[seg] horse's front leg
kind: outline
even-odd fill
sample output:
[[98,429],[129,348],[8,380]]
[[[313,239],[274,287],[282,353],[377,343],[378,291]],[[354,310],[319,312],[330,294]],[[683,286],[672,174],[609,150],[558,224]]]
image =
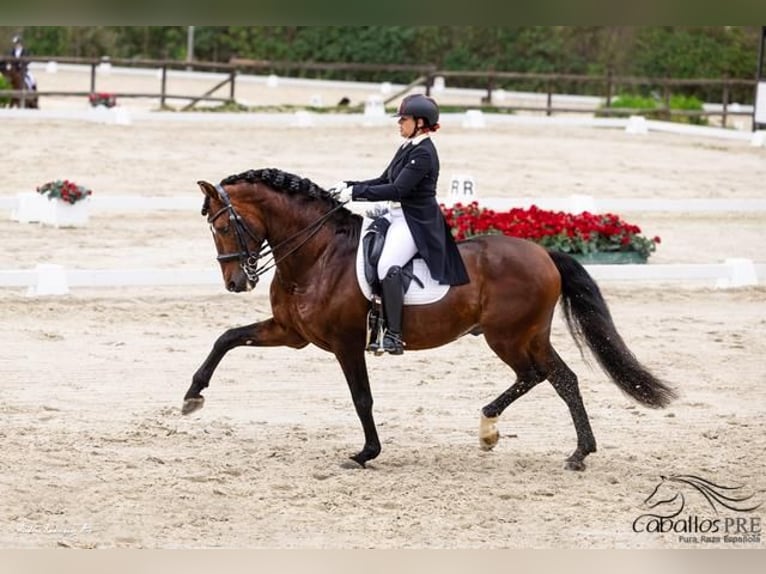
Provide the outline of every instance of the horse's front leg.
[[206,359],[192,377],[192,383],[185,396],[182,409],[182,414],[189,414],[201,408],[204,404],[204,398],[201,394],[202,390],[208,386],[214,372],[220,362],[227,352],[236,347],[243,346],[287,346],[299,348],[304,346],[308,343],[293,331],[281,325],[272,318],[264,321],[227,330],[217,339]]
[[336,353],[336,357],[340,364],[351,392],[353,402],[364,431],[365,441],[363,449],[358,453],[349,457],[364,468],[366,462],[373,459],[379,455],[381,447],[372,413],[373,401],[363,349],[359,347],[358,349]]

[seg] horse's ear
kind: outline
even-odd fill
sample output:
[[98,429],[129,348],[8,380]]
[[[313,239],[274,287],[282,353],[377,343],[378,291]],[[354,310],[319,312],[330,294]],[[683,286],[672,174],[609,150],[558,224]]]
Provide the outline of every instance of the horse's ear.
[[201,180],[196,183],[200,186],[203,193],[209,197],[213,199],[217,199],[217,193],[215,188],[211,183]]

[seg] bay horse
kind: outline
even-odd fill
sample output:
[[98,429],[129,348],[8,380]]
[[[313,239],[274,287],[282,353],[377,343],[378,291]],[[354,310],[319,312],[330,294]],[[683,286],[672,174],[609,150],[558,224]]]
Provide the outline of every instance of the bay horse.
[[[211,229],[226,290],[233,292],[251,291],[264,271],[276,268],[270,287],[272,318],[228,330],[218,337],[204,362],[194,374],[181,411],[186,415],[204,406],[202,391],[208,386],[215,369],[227,352],[238,346],[284,346],[299,349],[311,344],[334,354],[345,376],[364,434],[364,448],[350,458],[363,467],[382,451],[373,416],[373,401],[365,358],[368,302],[357,284],[355,261],[363,217],[346,209],[332,194],[307,179],[276,169],[260,169],[229,176],[216,185],[199,180],[204,199],[202,210]],[[435,348],[467,334],[483,335],[492,351],[516,373],[515,382],[481,410],[479,441],[482,449],[493,449],[500,437],[495,423],[506,407],[547,378],[569,409],[577,435],[577,447],[566,460],[566,469],[583,470],[585,457],[596,450],[596,443],[578,386],[578,378],[555,351],[549,338],[556,303],[560,300],[567,325],[582,354],[584,340],[604,370],[623,392],[647,407],[665,407],[675,396],[674,390],[639,363],[620,336],[597,284],[577,260],[566,254],[549,251],[532,242],[502,235],[486,235],[459,242],[459,249],[471,279],[469,284],[453,287],[436,303],[406,307],[403,316],[403,335],[407,352]]]
[[4,77],[8,80],[13,90],[19,91],[26,90],[26,93],[23,99],[23,105],[21,96],[10,96],[9,107],[38,109],[38,97],[35,89],[30,91],[26,86],[24,71],[16,68],[11,62],[4,62],[0,61],[0,71]]

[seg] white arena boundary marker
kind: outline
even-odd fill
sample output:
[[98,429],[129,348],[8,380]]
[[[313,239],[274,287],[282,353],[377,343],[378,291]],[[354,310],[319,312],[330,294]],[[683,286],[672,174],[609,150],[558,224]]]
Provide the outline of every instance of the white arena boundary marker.
[[11,220],[23,223],[29,223],[40,222],[44,220],[48,209],[48,199],[42,195],[36,192],[28,193],[17,193],[15,200],[12,204],[10,216]]
[[291,124],[292,126],[303,127],[311,127],[315,125],[314,116],[316,115],[304,110],[299,110],[294,113],[293,118]]
[[486,127],[487,123],[485,116],[482,110],[476,109],[467,109],[464,115],[461,124],[463,128],[482,128]]
[[34,271],[34,283],[30,285],[26,294],[31,297],[35,296],[64,295],[69,293],[69,288],[67,280],[66,272],[63,266],[54,264],[38,264]]
[[381,118],[386,116],[383,97],[374,94],[368,96],[365,102],[363,115],[366,117]]
[[648,128],[646,120],[643,116],[630,116],[627,125],[625,129],[626,133],[630,134],[634,134],[643,135],[648,134]]
[[[58,265],[42,264],[33,269],[0,270],[0,288],[14,288],[27,287],[29,296],[56,295],[66,294],[74,287],[105,288],[110,287],[177,286],[208,285],[223,288],[220,269],[65,269]],[[675,282],[694,283],[698,286],[714,286],[718,288],[742,287],[766,282],[766,264],[755,264],[749,259],[730,259],[721,264],[659,264],[629,265],[585,265],[589,272],[597,281],[632,282]],[[273,270],[263,276],[253,291],[267,295],[274,274]]]
[[363,125],[368,126],[383,125],[389,122],[390,118],[386,114],[383,97],[377,94],[373,94],[368,96],[365,102],[363,116]]
[[725,265],[729,266],[729,276],[727,277],[718,279],[716,283],[717,288],[739,287],[757,285],[758,283],[758,276],[756,268],[752,260],[744,258],[730,258],[725,260]]

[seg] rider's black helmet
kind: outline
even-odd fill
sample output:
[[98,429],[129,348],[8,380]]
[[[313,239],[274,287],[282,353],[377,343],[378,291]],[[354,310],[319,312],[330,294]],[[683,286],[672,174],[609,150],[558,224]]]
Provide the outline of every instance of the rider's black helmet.
[[439,116],[439,108],[436,102],[430,97],[420,94],[413,94],[405,97],[401,102],[396,116],[412,116],[415,118],[423,118],[429,128],[433,128],[437,127]]

